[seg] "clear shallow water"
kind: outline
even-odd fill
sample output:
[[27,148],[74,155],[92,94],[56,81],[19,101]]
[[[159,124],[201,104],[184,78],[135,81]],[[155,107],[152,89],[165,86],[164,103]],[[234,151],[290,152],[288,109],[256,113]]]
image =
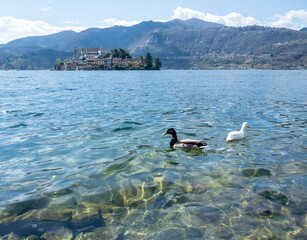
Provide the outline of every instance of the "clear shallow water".
[[[165,71],[93,72],[1,71],[0,79],[0,237],[12,232],[21,239],[34,235],[50,239],[55,236],[61,239],[263,239],[306,239],[307,215],[307,162],[306,153],[307,133],[306,129],[307,117],[307,73],[303,71]],[[169,127],[175,127],[179,138],[197,138],[206,140],[208,147],[202,151],[190,151],[174,150],[169,147],[170,137],[160,136]],[[244,121],[249,122],[248,136],[241,141],[226,144],[225,139],[229,131],[238,130]]]

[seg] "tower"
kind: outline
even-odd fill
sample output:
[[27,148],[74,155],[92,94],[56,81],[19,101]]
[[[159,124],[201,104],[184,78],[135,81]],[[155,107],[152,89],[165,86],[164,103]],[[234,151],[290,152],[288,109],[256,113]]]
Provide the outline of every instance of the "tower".
[[77,61],[78,61],[78,49],[76,46],[74,49],[74,60]]

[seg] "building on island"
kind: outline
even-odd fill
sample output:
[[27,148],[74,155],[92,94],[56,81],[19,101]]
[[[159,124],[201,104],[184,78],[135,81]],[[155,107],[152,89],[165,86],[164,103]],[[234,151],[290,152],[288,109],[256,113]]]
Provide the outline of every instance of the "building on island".
[[101,56],[105,56],[108,52],[109,51],[105,48],[101,47],[91,47],[87,48],[82,48],[81,51],[81,57],[84,58],[89,59],[93,59],[97,58]]
[[65,60],[64,61],[64,70],[74,70],[78,69],[78,62],[73,59],[67,59]]
[[74,49],[74,60],[77,61],[78,61],[78,49],[76,46]]
[[106,57],[108,58],[104,58],[102,62],[103,66],[104,64],[104,69],[111,69],[112,67],[112,58],[110,57]]
[[[82,48],[80,57],[78,57],[78,49],[76,46],[74,49],[74,54],[73,58],[63,60],[63,67],[59,70],[103,70],[120,69],[124,70],[129,69],[143,69],[143,63],[142,59],[136,58],[132,58],[128,52],[122,49],[115,49],[109,52],[108,49],[101,47],[96,47]],[[119,55],[119,52],[127,54],[125,56]]]

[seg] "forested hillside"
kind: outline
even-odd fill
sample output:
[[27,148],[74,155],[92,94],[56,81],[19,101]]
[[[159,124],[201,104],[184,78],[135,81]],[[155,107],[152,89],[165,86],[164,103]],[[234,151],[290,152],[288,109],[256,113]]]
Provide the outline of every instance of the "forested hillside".
[[130,27],[116,26],[104,29],[92,28],[78,33],[71,31],[66,31],[45,36],[31,37],[16,40],[0,46],[0,69],[45,69],[52,68],[56,59],[62,59],[72,57],[72,52],[74,47],[82,48],[86,47],[125,48],[134,56],[143,56],[150,51],[154,57],[159,57],[163,63],[163,68],[178,69],[219,69],[244,68],[277,69],[307,69],[307,32],[305,28],[300,31],[285,29],[256,26],[242,27],[229,27],[196,19],[192,19],[184,21],[176,19],[165,23],[148,21]]
[[30,48],[18,48],[0,49],[0,70],[8,69],[27,70],[31,70],[48,69],[53,68],[56,58],[64,59],[68,58],[72,56],[73,52],[59,51],[54,50],[50,49],[43,49],[34,47]]

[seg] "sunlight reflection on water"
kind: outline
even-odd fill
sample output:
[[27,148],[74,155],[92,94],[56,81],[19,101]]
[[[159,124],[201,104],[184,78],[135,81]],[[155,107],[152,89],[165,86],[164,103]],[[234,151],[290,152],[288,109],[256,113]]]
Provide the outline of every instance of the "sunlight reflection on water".
[[[108,239],[206,239],[275,238],[305,238],[307,197],[306,174],[307,170],[306,153],[306,73],[302,71],[226,71],[86,72],[10,71],[0,73],[3,78],[0,95],[0,175],[0,236],[13,232],[23,237],[55,234],[62,239],[85,239],[101,237]],[[205,139],[209,146],[203,151],[183,151],[169,148],[169,137],[160,136],[169,127],[175,127],[179,138]],[[227,143],[225,139],[229,131],[239,130],[243,121],[250,122],[247,137],[241,141]]]

